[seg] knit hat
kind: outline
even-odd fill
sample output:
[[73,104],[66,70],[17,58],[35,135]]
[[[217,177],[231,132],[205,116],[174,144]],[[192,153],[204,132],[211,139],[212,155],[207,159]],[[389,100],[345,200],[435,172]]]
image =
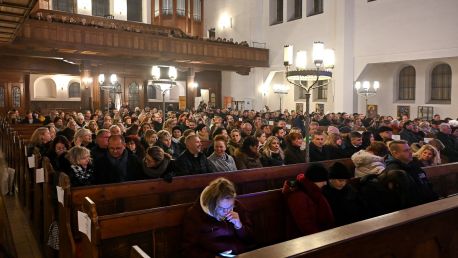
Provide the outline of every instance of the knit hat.
[[205,127],[207,126],[204,124],[200,124],[196,126],[195,131],[196,132],[200,131]]
[[335,162],[329,169],[329,179],[348,179],[352,178],[351,172],[349,171],[345,165],[339,162]]
[[339,134],[340,132],[338,128],[334,126],[328,126],[327,131],[328,134]]
[[311,164],[306,171],[305,175],[307,178],[309,180],[313,182],[323,182],[328,180],[328,172],[326,168],[323,165],[319,164]]

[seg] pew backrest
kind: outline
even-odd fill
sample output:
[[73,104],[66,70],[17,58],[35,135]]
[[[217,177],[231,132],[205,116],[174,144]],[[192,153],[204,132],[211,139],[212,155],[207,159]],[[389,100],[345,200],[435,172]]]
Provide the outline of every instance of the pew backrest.
[[433,258],[458,257],[458,227],[456,220],[458,213],[458,196],[455,196],[407,209],[340,227],[273,245],[236,256],[242,258],[271,258],[294,257],[311,257],[315,258],[340,257],[362,258],[369,257],[424,257]]
[[[180,257],[181,241],[181,225],[187,211],[192,203],[174,205],[169,206],[102,216],[97,216],[96,204],[86,197],[83,206],[83,211],[91,219],[91,240],[86,236],[82,236],[82,248],[84,257],[128,257],[130,249],[128,243],[134,243],[140,246],[145,252],[153,254],[152,257]],[[287,236],[287,212],[280,189],[243,195],[237,197],[242,204],[247,210],[248,215],[252,220],[256,241],[260,246],[264,246],[286,240]]]

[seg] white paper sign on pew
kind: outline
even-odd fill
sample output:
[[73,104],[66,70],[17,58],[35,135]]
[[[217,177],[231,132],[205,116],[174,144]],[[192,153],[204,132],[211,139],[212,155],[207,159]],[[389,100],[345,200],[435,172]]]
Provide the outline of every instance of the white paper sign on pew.
[[58,186],[56,186],[58,201],[60,203],[64,206],[65,206],[64,203],[64,189],[63,191],[62,187]]
[[401,140],[401,139],[400,135],[392,135],[392,139],[395,140]]
[[36,169],[36,176],[35,174],[36,179],[36,183],[44,183],[44,169],[42,168],[38,168],[40,169]]
[[78,230],[84,234],[88,237],[89,241],[91,241],[91,221],[88,215],[87,214],[80,211],[78,211]]
[[31,156],[27,158],[28,160],[28,164],[29,168],[35,168],[35,157],[33,153],[32,156]]

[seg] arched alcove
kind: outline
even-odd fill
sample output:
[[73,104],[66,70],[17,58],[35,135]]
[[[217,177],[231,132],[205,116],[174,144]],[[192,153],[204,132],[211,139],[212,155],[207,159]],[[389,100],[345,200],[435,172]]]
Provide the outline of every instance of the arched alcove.
[[56,98],[57,96],[56,84],[55,81],[50,78],[41,78],[37,80],[36,80],[34,84],[34,97],[37,98]]

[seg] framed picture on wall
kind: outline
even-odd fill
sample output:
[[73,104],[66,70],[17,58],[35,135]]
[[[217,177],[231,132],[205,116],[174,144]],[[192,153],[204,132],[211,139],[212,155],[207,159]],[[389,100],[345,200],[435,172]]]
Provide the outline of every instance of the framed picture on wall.
[[378,112],[378,106],[373,104],[368,104],[366,108],[366,111],[367,117],[371,118],[375,118],[377,116]]
[[399,118],[403,116],[403,115],[407,115],[410,119],[410,106],[397,106],[397,117],[399,117]]
[[315,108],[315,112],[319,113],[320,114],[324,114],[324,104],[321,104],[317,103]]
[[429,106],[418,106],[418,111],[417,118],[428,120],[432,120],[433,116],[433,107]]
[[301,112],[302,114],[303,110],[304,103],[296,103],[296,112]]

